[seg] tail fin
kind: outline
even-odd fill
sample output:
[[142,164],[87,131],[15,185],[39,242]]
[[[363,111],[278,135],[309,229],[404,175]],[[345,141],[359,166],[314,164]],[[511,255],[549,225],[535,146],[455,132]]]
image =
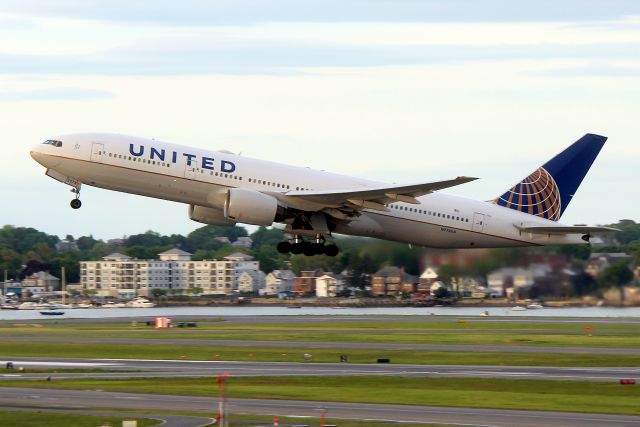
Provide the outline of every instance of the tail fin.
[[499,205],[555,221],[559,220],[604,144],[608,137],[591,134],[587,134],[581,138],[492,202]]

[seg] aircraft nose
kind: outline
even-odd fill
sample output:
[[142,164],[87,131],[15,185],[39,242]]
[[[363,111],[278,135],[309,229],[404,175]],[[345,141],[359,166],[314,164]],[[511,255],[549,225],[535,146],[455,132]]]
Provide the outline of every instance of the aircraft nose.
[[36,161],[41,164],[44,156],[40,149],[41,148],[37,146],[33,148],[32,148],[30,152],[31,157]]
[[49,168],[53,166],[51,163],[53,158],[44,151],[40,145],[38,145],[30,150],[30,154],[33,159],[40,164],[45,167]]

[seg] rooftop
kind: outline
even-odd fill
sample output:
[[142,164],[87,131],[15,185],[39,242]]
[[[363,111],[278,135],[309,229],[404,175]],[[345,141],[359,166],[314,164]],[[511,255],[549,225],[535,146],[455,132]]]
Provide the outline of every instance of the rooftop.
[[192,254],[188,252],[182,250],[178,248],[173,248],[171,249],[166,251],[159,254],[157,255],[174,255],[187,256],[191,256]]

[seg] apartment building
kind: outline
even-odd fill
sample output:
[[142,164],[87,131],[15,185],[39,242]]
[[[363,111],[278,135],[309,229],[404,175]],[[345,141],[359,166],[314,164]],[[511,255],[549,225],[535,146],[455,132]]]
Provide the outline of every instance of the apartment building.
[[234,253],[220,260],[191,261],[191,253],[175,248],[160,254],[158,260],[144,260],[134,259],[124,254],[116,253],[104,257],[102,261],[83,261],[79,264],[82,289],[94,290],[97,296],[109,296],[127,298],[137,296],[150,296],[153,289],[162,289],[175,294],[185,293],[198,294],[229,294],[238,290],[241,275],[245,272],[254,277],[259,277],[259,263],[250,256],[242,253]]

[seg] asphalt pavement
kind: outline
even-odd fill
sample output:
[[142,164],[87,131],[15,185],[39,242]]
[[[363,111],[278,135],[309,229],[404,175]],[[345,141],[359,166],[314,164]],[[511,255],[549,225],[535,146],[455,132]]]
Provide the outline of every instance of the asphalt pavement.
[[52,414],[86,415],[95,416],[102,416],[117,417],[125,419],[138,419],[142,418],[160,421],[162,427],[202,427],[210,425],[215,420],[212,418],[174,415],[156,414],[129,413],[123,412],[95,411],[88,411],[48,408],[44,411],[43,408],[33,408],[0,406],[0,412],[32,412]]
[[[544,380],[617,382],[621,379],[631,378],[640,380],[640,367],[563,367],[455,365],[423,365],[379,363],[375,364],[292,362],[256,362],[167,360],[56,358],[34,358],[22,357],[8,358],[4,356],[0,361],[0,367],[5,366],[8,361],[14,364],[15,370],[0,370],[0,381],[8,381],[20,379],[40,379],[50,377],[54,380],[58,379],[81,378],[191,377],[214,376],[225,372],[235,376],[390,376],[415,377],[428,377],[432,378],[449,377],[461,378],[466,377],[500,379],[529,379]],[[30,373],[28,369],[89,369],[110,370],[116,372],[90,372]],[[25,367],[25,373],[15,372],[19,367]]]
[[[620,427],[640,426],[640,416],[592,414],[561,412],[522,411],[444,407],[427,407],[407,405],[394,405],[276,400],[270,399],[243,399],[233,398],[227,400],[227,411],[234,414],[256,414],[318,418],[322,409],[329,418],[424,423],[435,423],[470,426],[499,427]],[[23,406],[53,408],[60,407],[78,409],[101,408],[116,408],[128,410],[161,411],[215,412],[218,401],[213,397],[178,396],[155,394],[140,394],[82,390],[41,389],[19,388],[0,388],[0,399],[4,406]]]

